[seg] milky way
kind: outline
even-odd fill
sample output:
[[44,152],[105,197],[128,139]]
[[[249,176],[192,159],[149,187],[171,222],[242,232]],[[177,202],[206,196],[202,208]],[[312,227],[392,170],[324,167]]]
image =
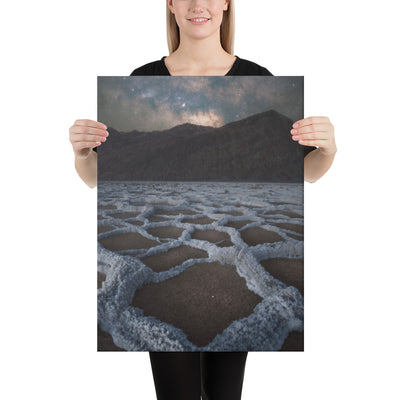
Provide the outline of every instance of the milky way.
[[98,114],[102,117],[101,122],[120,131],[130,131],[135,130],[144,131],[163,130],[186,122],[217,127],[269,109],[274,109],[294,120],[303,119],[303,77],[237,76],[209,76],[205,77],[193,76],[137,76],[133,77],[98,77]]

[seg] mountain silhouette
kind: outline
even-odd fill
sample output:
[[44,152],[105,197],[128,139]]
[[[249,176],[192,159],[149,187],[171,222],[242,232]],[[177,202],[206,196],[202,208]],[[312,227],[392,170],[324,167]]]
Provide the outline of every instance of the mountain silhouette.
[[268,110],[216,128],[186,123],[163,131],[141,132],[137,131],[120,132],[108,127],[109,137],[98,149],[98,180],[171,181],[240,181],[263,182],[303,182],[303,147],[292,140],[290,132],[294,121],[273,110]]

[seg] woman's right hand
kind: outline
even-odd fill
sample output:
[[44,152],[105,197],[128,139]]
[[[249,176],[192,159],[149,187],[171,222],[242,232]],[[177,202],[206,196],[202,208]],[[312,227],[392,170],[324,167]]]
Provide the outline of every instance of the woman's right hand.
[[107,131],[107,126],[99,122],[87,119],[78,119],[69,129],[69,138],[73,148],[76,158],[81,159],[86,159],[89,155],[92,148],[98,146],[105,141],[109,133]]

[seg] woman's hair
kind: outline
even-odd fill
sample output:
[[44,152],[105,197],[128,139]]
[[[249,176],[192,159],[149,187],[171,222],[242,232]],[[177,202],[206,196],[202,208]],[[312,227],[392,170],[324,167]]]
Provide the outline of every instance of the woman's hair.
[[[223,17],[220,29],[220,38],[221,44],[224,50],[230,54],[234,56],[234,31],[235,29],[234,0],[229,0],[228,10],[223,12]],[[170,10],[167,3],[166,5],[167,19],[167,39],[169,51],[170,55],[178,48],[180,41],[180,37],[179,28],[176,22],[174,14]]]

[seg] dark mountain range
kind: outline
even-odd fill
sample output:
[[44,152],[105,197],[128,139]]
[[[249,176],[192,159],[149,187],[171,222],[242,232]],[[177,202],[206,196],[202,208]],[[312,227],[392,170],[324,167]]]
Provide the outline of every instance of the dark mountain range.
[[238,181],[303,182],[303,147],[291,139],[290,131],[293,121],[274,110],[270,110],[250,116],[238,121],[230,123],[218,128],[208,127],[186,123],[163,131],[143,132],[120,132],[108,127],[110,134],[106,142],[98,148],[98,180],[176,181]]

